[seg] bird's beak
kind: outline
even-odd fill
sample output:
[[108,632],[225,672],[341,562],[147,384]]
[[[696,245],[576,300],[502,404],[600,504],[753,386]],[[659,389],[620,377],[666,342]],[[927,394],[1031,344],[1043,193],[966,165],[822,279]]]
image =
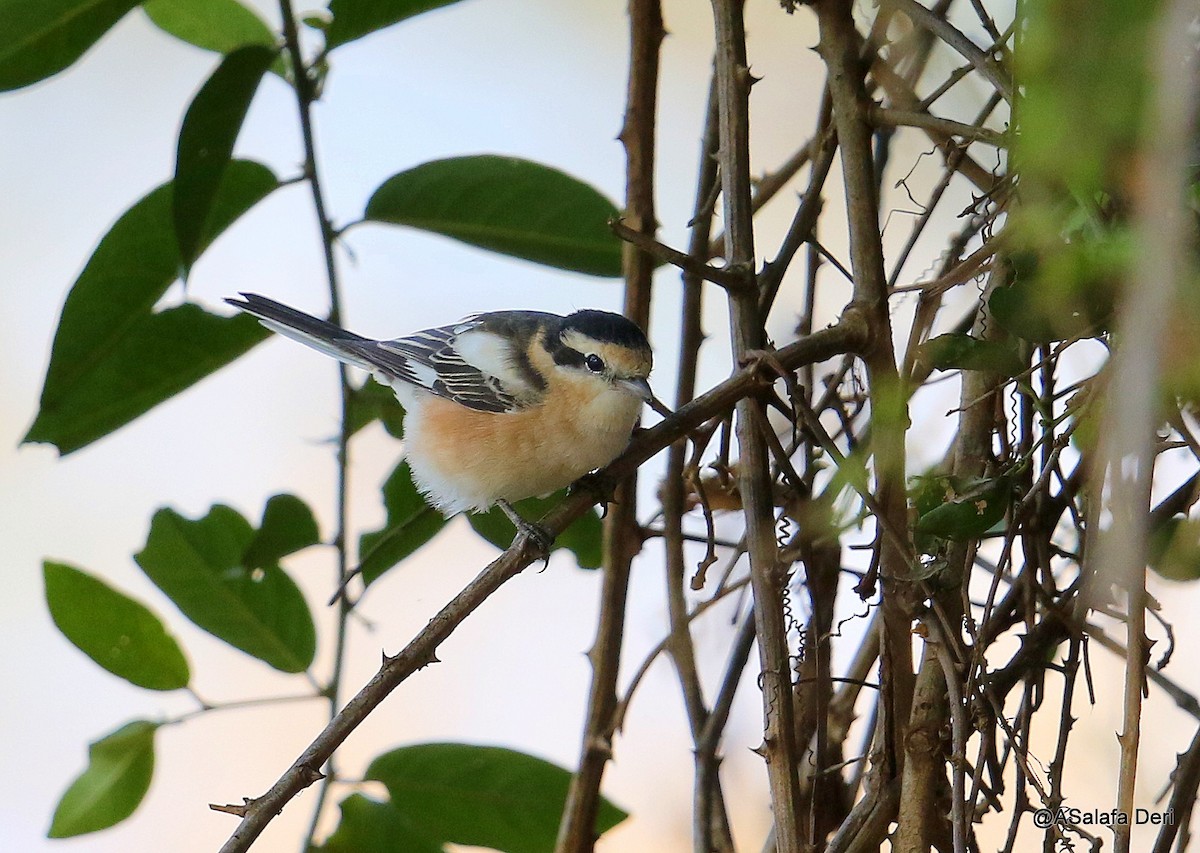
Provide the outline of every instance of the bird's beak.
[[635,378],[631,379],[621,379],[617,381],[618,385],[643,401],[650,402],[653,398],[653,393],[646,379],[642,378]]

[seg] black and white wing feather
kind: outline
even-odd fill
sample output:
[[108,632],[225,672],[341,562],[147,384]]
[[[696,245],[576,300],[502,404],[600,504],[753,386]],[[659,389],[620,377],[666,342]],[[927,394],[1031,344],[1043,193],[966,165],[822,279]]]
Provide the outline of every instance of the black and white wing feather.
[[243,300],[227,299],[228,303],[257,317],[265,326],[338,359],[372,372],[381,382],[395,387],[396,381],[414,386],[472,409],[496,413],[514,411],[536,400],[542,389],[541,377],[529,366],[526,347],[542,316],[533,312],[502,312],[471,317],[457,324],[425,330],[395,340],[371,340],[260,295],[243,293]]

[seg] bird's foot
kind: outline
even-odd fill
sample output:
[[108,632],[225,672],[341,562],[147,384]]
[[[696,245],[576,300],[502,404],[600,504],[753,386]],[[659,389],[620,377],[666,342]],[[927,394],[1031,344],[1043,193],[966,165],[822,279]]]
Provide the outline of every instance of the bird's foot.
[[542,526],[524,519],[508,501],[500,500],[497,504],[517,529],[517,538],[523,537],[534,547],[536,556],[543,561],[543,569],[548,563],[549,557],[555,537]]
[[588,473],[577,479],[569,488],[568,494],[585,493],[601,506],[601,518],[607,515],[609,504],[613,503],[615,487],[611,480],[598,473]]

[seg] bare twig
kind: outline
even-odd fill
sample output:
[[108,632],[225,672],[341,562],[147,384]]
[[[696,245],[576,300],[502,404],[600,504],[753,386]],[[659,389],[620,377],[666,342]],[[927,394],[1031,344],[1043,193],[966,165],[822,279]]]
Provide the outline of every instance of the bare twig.
[[873,124],[887,126],[903,126],[934,130],[946,136],[957,136],[970,141],[978,141],[997,147],[1005,147],[1006,141],[1002,133],[974,124],[968,124],[950,119],[934,116],[928,112],[872,106],[869,112],[869,118]]
[[[879,209],[872,155],[871,131],[862,110],[865,101],[864,68],[859,56],[860,37],[855,28],[848,5],[837,0],[819,0],[815,3],[820,31],[818,50],[825,62],[841,154],[848,213],[855,302],[864,311],[873,337],[865,355],[872,405],[872,443],[876,474],[876,500],[880,506],[879,526],[907,532],[904,438],[907,412],[894,357],[879,222]],[[883,582],[883,625],[880,635],[881,680],[878,770],[882,777],[875,791],[891,790],[890,781],[898,777],[904,764],[903,744],[913,693],[913,682],[910,628],[911,618],[905,592],[911,559],[907,543],[880,536],[880,565]]]
[[713,267],[692,254],[682,252],[656,240],[652,236],[633,230],[618,220],[610,223],[610,228],[623,240],[647,252],[655,258],[670,263],[691,276],[714,283],[726,289],[744,289],[751,286],[744,275],[727,269]]
[[[1097,584],[1117,583],[1127,592],[1127,662],[1118,803],[1123,812],[1132,815],[1148,642],[1144,632],[1146,529],[1154,456],[1152,442],[1157,419],[1160,359],[1167,322],[1172,315],[1172,305],[1188,279],[1194,242],[1194,226],[1184,195],[1188,180],[1197,102],[1196,53],[1189,27],[1195,13],[1194,4],[1176,1],[1167,6],[1148,56],[1153,60],[1156,97],[1136,205],[1139,255],[1132,267],[1134,277],[1118,316],[1122,345],[1114,357],[1111,393],[1104,420],[1101,482],[1107,469],[1111,478],[1110,510],[1113,520],[1110,534],[1101,538],[1096,558]],[[1121,853],[1130,851],[1130,825],[1116,826],[1116,850]]]
[[[304,176],[308,181],[319,228],[330,301],[329,321],[338,324],[341,317],[341,300],[334,250],[336,235],[326,209],[323,187],[317,163],[312,107],[318,96],[312,70],[306,65],[300,43],[296,18],[290,0],[279,0],[286,49],[290,57],[294,76],[293,89],[296,97],[304,150]],[[347,366],[339,361],[340,421],[336,453],[337,477],[335,496],[335,527],[333,542],[337,557],[336,587],[342,590],[351,576],[347,544],[347,504],[349,488],[349,443],[352,429],[351,412],[353,390],[349,383]],[[331,721],[337,716],[340,700],[342,676],[347,649],[347,629],[351,605],[345,595],[338,597],[332,673],[323,693],[328,701],[328,713]],[[337,776],[330,754],[306,837],[305,848],[313,844],[331,782]]]
[[976,70],[1002,94],[1006,101],[1013,102],[1013,88],[1010,76],[992,57],[986,54],[959,30],[942,17],[933,14],[930,10],[914,0],[885,0],[885,6],[889,6],[905,14],[917,25],[928,30],[958,52],[974,66]]
[[[586,853],[593,850],[602,776],[611,754],[618,702],[616,688],[619,669],[629,576],[633,561],[643,545],[637,517],[637,484],[632,473],[619,484],[604,529],[604,568],[597,636],[588,656],[593,670],[579,764],[568,791],[556,844],[557,853]],[[627,155],[626,217],[631,224],[630,232],[652,240],[657,227],[654,199],[654,151],[659,59],[659,50],[664,34],[660,0],[632,0],[629,7],[631,54],[626,113],[620,137]],[[648,328],[655,257],[630,243],[623,244],[623,268],[625,279],[625,314],[643,328]]]
[[[687,475],[686,442],[678,442],[670,446],[662,492],[666,590],[670,628],[668,650],[680,684],[691,735],[696,748],[693,814],[694,836],[697,849],[722,853],[734,849],[718,773],[705,773],[709,766],[700,739],[711,719],[705,704],[696,663],[685,591],[688,587],[683,525],[687,487],[693,482],[703,504],[706,499],[700,478]],[[718,147],[718,121],[715,78],[710,81],[709,94],[689,242],[689,256],[699,262],[705,262],[714,219],[714,201],[719,182],[716,156]],[[675,403],[677,407],[694,398],[699,351],[703,340],[702,317],[703,279],[685,270],[683,277],[683,297]],[[715,561],[716,544],[711,511],[704,505],[708,557]]]
[[[737,404],[737,435],[739,451],[738,486],[742,498],[754,601],[765,721],[763,750],[772,798],[777,849],[782,853],[800,853],[799,825],[798,754],[794,738],[789,657],[783,603],[786,568],[779,563],[774,532],[773,498],[768,450],[754,417],[758,401],[747,397]],[[726,230],[725,255],[728,266],[752,273],[755,257],[749,150],[749,92],[752,81],[747,59],[742,3],[738,0],[712,0],[716,37],[716,72],[720,135],[720,165]],[[765,344],[764,324],[755,290],[730,291],[734,360],[740,364]]]

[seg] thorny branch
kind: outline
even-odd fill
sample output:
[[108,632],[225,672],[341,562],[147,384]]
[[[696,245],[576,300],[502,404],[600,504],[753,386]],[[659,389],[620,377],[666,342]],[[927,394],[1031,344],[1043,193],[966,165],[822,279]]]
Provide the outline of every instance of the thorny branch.
[[[598,629],[589,657],[593,671],[579,764],[571,783],[563,811],[556,847],[558,853],[585,853],[593,849],[603,773],[612,753],[612,742],[618,720],[617,682],[619,671],[628,585],[633,561],[643,546],[637,518],[636,474],[632,473],[618,485],[604,528],[604,568]],[[625,120],[619,137],[625,147],[627,164],[626,214],[632,232],[652,241],[657,225],[654,198],[654,148],[660,47],[664,34],[660,0],[632,0],[629,10],[631,41],[630,72]],[[643,328],[649,328],[652,277],[656,259],[629,241],[623,244],[623,269],[625,281],[625,314]]]

